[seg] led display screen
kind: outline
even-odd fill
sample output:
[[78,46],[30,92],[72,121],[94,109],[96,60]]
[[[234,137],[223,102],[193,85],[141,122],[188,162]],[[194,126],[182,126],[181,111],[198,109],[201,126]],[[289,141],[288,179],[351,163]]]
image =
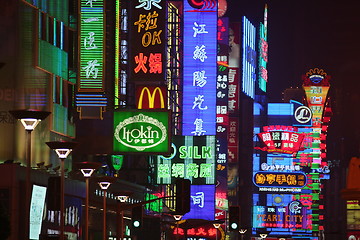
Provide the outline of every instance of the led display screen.
[[142,110],[128,110],[124,111],[120,111],[114,112],[114,132],[113,149],[115,153],[151,153],[166,154],[170,152],[170,124],[169,120],[170,116],[170,112],[165,110],[150,111]]
[[190,179],[193,185],[200,185],[215,184],[215,136],[173,136],[172,152],[170,156],[157,156],[157,163],[156,171],[157,177],[157,184],[173,184],[177,178],[183,178]]
[[200,8],[195,8],[189,4],[189,1],[185,0],[184,3],[184,47],[183,74],[183,110],[182,123],[182,131],[183,135],[192,136],[215,135],[216,131],[216,100],[217,54],[217,4],[205,5],[206,0],[199,4],[204,6]]

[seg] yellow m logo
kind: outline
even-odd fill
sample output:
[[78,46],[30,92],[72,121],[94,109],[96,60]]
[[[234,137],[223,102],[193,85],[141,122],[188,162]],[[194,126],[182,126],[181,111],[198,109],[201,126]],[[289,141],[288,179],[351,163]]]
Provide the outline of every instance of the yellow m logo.
[[138,105],[137,108],[139,109],[143,109],[143,102],[145,93],[146,93],[148,101],[148,108],[151,109],[155,107],[155,101],[156,93],[158,93],[159,97],[160,104],[160,108],[165,108],[165,102],[164,97],[162,91],[160,87],[155,87],[151,93],[151,90],[147,87],[143,87],[140,93],[138,101]]

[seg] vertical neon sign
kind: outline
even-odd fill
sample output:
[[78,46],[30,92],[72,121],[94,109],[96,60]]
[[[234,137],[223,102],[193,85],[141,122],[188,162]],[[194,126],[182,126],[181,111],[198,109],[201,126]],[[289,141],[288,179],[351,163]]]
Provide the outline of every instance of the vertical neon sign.
[[150,1],[132,0],[131,3],[131,14],[129,28],[131,43],[129,46],[129,66],[130,64],[129,79],[132,81],[148,81],[164,82],[165,78],[165,55],[164,51],[165,47],[165,13],[166,11],[165,0]]
[[93,1],[85,0],[81,0],[80,5],[80,43],[79,41],[80,54],[79,58],[80,64],[79,70],[80,72],[79,76],[78,89],[79,92],[103,92],[103,87],[104,57],[103,59],[104,51],[104,2],[101,0]]
[[203,2],[204,6],[193,5],[191,0],[184,0],[184,47],[184,56],[183,67],[184,71],[183,92],[183,112],[182,121],[183,119],[182,131],[183,135],[193,136],[212,135],[216,134],[216,90],[217,38],[217,1],[213,4],[207,5]]
[[262,91],[266,92],[267,83],[268,79],[267,65],[268,59],[268,52],[267,31],[267,5],[265,5],[264,18],[264,23],[260,23],[259,50],[259,74],[258,79],[259,87]]
[[242,90],[248,97],[254,98],[255,93],[256,69],[256,52],[255,47],[256,29],[252,23],[245,17],[243,17],[243,65],[242,86]]

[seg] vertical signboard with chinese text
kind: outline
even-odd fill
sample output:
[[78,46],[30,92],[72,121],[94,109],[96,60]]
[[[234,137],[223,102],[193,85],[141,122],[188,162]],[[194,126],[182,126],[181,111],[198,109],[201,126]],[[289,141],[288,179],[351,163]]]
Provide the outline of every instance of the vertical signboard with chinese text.
[[184,0],[184,51],[183,70],[184,74],[183,89],[183,117],[182,134],[189,136],[216,135],[216,83],[217,67],[216,63],[217,49],[217,1],[210,1],[214,4],[208,4],[208,1],[204,1],[199,4],[194,4],[198,1],[188,0]]
[[165,65],[166,61],[165,56],[165,29],[166,1],[164,0],[151,1],[131,0],[130,2],[130,8],[129,31],[131,42],[129,45],[129,77],[130,81],[141,81],[164,82],[165,70]]
[[92,1],[86,0],[80,0],[80,37],[79,50],[80,48],[79,57],[79,73],[78,92],[102,92],[104,85],[104,47],[105,43],[104,38],[104,4],[103,0]]

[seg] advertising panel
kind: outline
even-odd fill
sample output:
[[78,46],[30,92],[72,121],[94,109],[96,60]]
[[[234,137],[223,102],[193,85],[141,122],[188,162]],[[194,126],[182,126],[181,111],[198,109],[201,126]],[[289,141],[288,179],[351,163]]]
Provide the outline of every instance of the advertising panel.
[[167,108],[167,88],[164,86],[137,86],[136,89],[136,99],[137,103],[136,104],[138,109],[162,109]]
[[304,134],[286,131],[272,131],[268,132],[264,132],[257,134],[257,135],[261,141],[265,144],[265,148],[255,148],[265,151],[273,153],[275,152],[278,153],[282,153],[291,154],[295,153],[299,151],[303,140],[305,136]]
[[261,188],[261,187],[292,188],[301,188],[305,186],[307,182],[307,178],[305,174],[301,172],[267,172],[259,171],[261,172],[256,172],[253,177],[253,181],[255,185]]
[[322,123],[322,117],[324,110],[324,106],[326,102],[328,90],[329,90],[330,84],[329,85],[330,76],[326,74],[323,69],[314,68],[309,70],[303,77],[303,87],[305,91],[307,100],[308,107],[312,110],[313,118],[313,127],[320,127]]
[[308,229],[307,213],[306,208],[302,206],[300,202],[296,201],[292,201],[286,206],[254,206],[253,211],[253,226],[256,228],[281,228],[302,229]]
[[[212,1],[213,4],[208,4],[208,1],[203,1],[198,3],[198,1],[184,0],[184,47],[183,74],[183,110],[182,123],[182,134],[188,136],[216,135],[216,91],[217,63],[217,1]],[[193,4],[195,2],[198,4]]]
[[157,177],[157,184],[173,184],[177,178],[185,178],[191,180],[192,185],[202,185],[215,184],[215,136],[173,136],[172,151],[171,156],[157,156],[157,163],[156,171]]
[[170,151],[170,140],[171,142],[170,134],[171,130],[170,123],[170,112],[166,110],[148,111],[144,110],[126,110],[122,111],[118,111],[114,112],[114,128],[113,151],[116,153],[135,153],[168,154]]
[[165,26],[166,4],[166,0],[149,1],[133,0],[128,2],[130,3],[129,31],[131,42],[129,45],[129,65],[130,69],[129,74],[129,79],[132,81],[141,81],[164,82],[165,78],[165,65],[166,61],[165,52]]
[[265,6],[264,15],[264,23],[260,23],[259,44],[259,73],[258,80],[259,88],[264,92],[266,92],[268,79],[267,63],[268,61],[268,52],[267,31],[267,13],[268,13],[267,9],[267,5]]
[[42,223],[45,204],[45,200],[47,188],[42,186],[34,185],[33,186],[31,199],[30,210],[30,239],[39,239],[39,236],[41,232]]

